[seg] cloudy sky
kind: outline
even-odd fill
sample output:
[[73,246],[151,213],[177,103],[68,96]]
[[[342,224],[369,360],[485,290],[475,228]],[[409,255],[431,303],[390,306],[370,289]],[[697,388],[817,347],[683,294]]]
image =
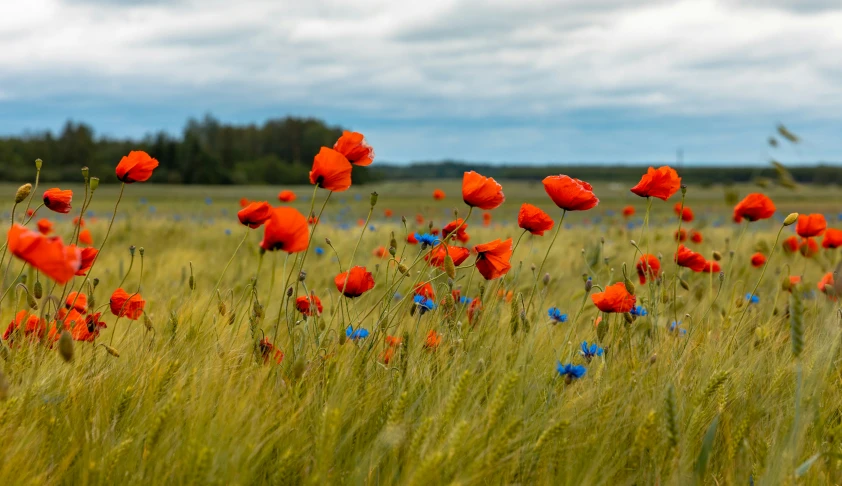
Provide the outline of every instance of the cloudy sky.
[[842,2],[835,0],[516,0],[237,0],[31,0],[0,2],[0,135],[59,128],[68,118],[91,123],[99,134],[138,137],[158,129],[179,133],[188,117],[211,113],[224,121],[250,123],[288,114],[314,116],[366,133],[382,161],[456,159],[501,162],[652,162],[673,160],[681,147],[688,162],[766,163],[770,154],[765,141],[780,121],[806,139],[799,147],[780,151],[776,156],[793,164],[842,159]]

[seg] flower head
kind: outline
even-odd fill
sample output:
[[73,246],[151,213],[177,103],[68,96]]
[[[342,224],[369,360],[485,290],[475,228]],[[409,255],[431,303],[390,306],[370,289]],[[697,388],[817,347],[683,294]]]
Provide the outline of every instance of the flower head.
[[309,174],[310,183],[325,189],[338,192],[347,190],[351,185],[351,179],[352,165],[343,154],[333,149],[322,147],[319,152],[314,158],[314,162],[311,170]]
[[438,201],[442,200],[446,197],[444,191],[440,189],[435,189],[433,192],[433,199]]
[[734,221],[738,223],[745,219],[751,222],[769,218],[774,214],[776,208],[770,198],[760,193],[751,193],[735,206],[733,216]]
[[450,234],[455,232],[455,239],[465,244],[470,238],[466,231],[468,225],[464,223],[464,221],[461,217],[444,226],[441,232],[443,238],[447,238]]
[[444,264],[448,254],[451,258],[455,266],[459,266],[470,256],[470,252],[467,248],[451,245],[446,245],[440,244],[424,257],[427,262],[432,266],[444,269]]
[[824,234],[824,237],[822,241],[822,247],[826,249],[834,249],[842,246],[842,230],[837,229],[833,228],[827,228]]
[[679,216],[682,221],[687,222],[692,222],[694,219],[694,214],[692,210],[688,207],[683,205],[683,203],[679,202],[674,205],[674,212]]
[[53,226],[52,222],[48,219],[42,218],[37,223],[37,227],[39,232],[44,235],[48,235],[52,232]]
[[574,365],[571,363],[563,364],[559,361],[556,368],[557,372],[561,376],[565,379],[567,383],[571,383],[575,379],[582,378],[580,377],[584,376],[587,370],[584,366],[578,365]]
[[352,340],[357,340],[365,338],[369,336],[369,331],[363,328],[359,328],[355,330],[350,324],[346,329],[346,337]]
[[293,191],[287,190],[283,190],[279,192],[278,197],[279,201],[282,202],[286,203],[290,202],[295,201],[296,197],[296,195]]
[[118,288],[113,293],[110,299],[110,309],[113,315],[120,317],[125,317],[131,320],[137,320],[143,313],[146,302],[142,298],[139,293],[129,294],[122,288]]
[[787,253],[793,253],[798,251],[799,245],[798,238],[795,236],[791,236],[783,240],[782,245],[783,250]]
[[581,345],[581,354],[586,360],[590,362],[593,357],[602,356],[604,352],[603,348],[599,347],[596,343],[592,343],[589,347],[587,341],[583,341]]
[[759,296],[756,295],[751,293],[747,293],[745,296],[746,300],[750,303],[748,304],[754,304],[759,303],[760,299],[759,300]]
[[463,200],[467,205],[485,210],[491,210],[496,208],[504,202],[505,197],[502,191],[502,186],[492,178],[483,176],[474,171],[464,172],[462,188]]
[[630,205],[623,207],[622,214],[624,218],[628,218],[634,215],[635,213],[635,208]]
[[625,313],[630,311],[635,305],[636,297],[628,292],[623,282],[618,282],[605,288],[605,291],[592,294],[591,299],[600,311],[604,312]]
[[806,238],[820,236],[825,230],[827,226],[825,218],[822,214],[800,214],[797,219],[796,232],[799,236]]
[[496,279],[506,274],[511,268],[510,260],[513,252],[512,243],[512,239],[510,238],[504,241],[498,240],[475,246],[474,249],[477,253],[476,268],[486,280],[491,280]]
[[425,312],[434,310],[437,306],[434,300],[426,297],[422,295],[414,295],[413,301],[420,311],[422,316]]
[[350,163],[360,166],[369,166],[374,160],[375,155],[374,150],[367,142],[362,133],[347,131],[343,131],[342,135],[338,140],[332,149],[342,154]]
[[440,241],[435,235],[428,233],[421,234],[417,233],[414,233],[414,238],[415,242],[424,245],[429,246],[433,246],[437,245]]
[[272,208],[268,202],[252,202],[237,213],[238,218],[241,224],[253,229],[262,225],[270,219],[272,215]]
[[546,192],[557,206],[562,209],[569,211],[582,211],[591,209],[599,204],[599,200],[594,194],[591,185],[578,179],[572,178],[566,175],[547,176],[542,181]]
[[565,323],[568,319],[568,315],[563,313],[556,307],[551,307],[553,308],[548,309],[548,315],[551,320],[555,323]]
[[159,165],[158,161],[143,151],[131,151],[128,155],[123,157],[117,166],[115,170],[117,178],[123,183],[145,182],[152,176],[153,172]]
[[761,253],[757,252],[757,253],[753,254],[751,258],[751,265],[756,268],[762,267],[766,262],[766,256]]
[[645,284],[647,280],[647,276],[650,278],[658,278],[661,270],[660,260],[655,255],[649,254],[645,254],[640,257],[635,267],[639,278],[640,284]]
[[629,312],[631,315],[639,317],[643,317],[648,315],[648,311],[643,307],[638,305],[638,306],[633,307]]
[[310,233],[306,218],[296,209],[289,207],[278,207],[272,209],[271,215],[264,229],[264,236],[260,246],[265,250],[270,251],[281,250],[287,253],[295,253],[306,250],[308,246]]
[[539,208],[525,202],[521,207],[518,216],[518,226],[534,235],[542,235],[547,231],[553,228],[554,222],[550,216]]
[[7,236],[7,244],[10,252],[59,284],[63,284],[72,279],[82,264],[81,255],[81,250],[73,245],[65,246],[59,237],[48,237],[40,233],[30,230],[15,222],[9,230]]
[[295,306],[300,313],[306,316],[320,315],[323,311],[323,306],[319,298],[312,292],[309,296],[300,296],[296,298]]
[[631,192],[641,197],[653,197],[661,199],[665,201],[678,191],[681,185],[681,179],[675,170],[668,166],[664,166],[657,169],[649,167],[647,173],[643,175],[639,183],[631,189]]
[[43,201],[45,206],[52,211],[63,214],[69,213],[71,209],[71,203],[73,194],[71,190],[61,190],[58,188],[52,188],[45,191],[43,195]]
[[335,277],[334,282],[337,289],[345,296],[351,298],[355,298],[360,296],[374,287],[375,283],[372,274],[365,269],[367,268],[360,266],[355,266],[348,272],[342,272]]
[[436,330],[431,329],[428,333],[425,340],[424,347],[429,350],[433,350],[437,348],[441,343],[443,336],[435,331]]
[[695,272],[699,272],[703,271],[706,263],[706,259],[701,254],[694,252],[683,245],[679,245],[679,248],[675,255],[675,260],[679,266],[689,268]]

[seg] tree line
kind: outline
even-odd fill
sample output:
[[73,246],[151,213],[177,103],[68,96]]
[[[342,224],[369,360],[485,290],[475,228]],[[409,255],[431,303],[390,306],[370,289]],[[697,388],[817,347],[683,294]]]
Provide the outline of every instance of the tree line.
[[[34,159],[44,159],[42,178],[51,181],[79,181],[79,168],[86,166],[105,182],[115,182],[114,167],[130,150],[143,150],[159,160],[160,165],[150,182],[178,184],[260,184],[283,185],[308,184],[313,157],[323,145],[331,147],[341,134],[343,129],[313,118],[288,117],[269,120],[262,124],[235,125],[223,123],[209,115],[201,119],[190,119],[179,137],[161,131],[138,140],[98,137],[88,124],[68,121],[57,135],[49,131],[0,138],[0,181],[19,181],[31,178]],[[370,167],[354,167],[354,184],[386,180],[451,179],[461,178],[466,169],[503,180],[539,180],[548,174],[562,173],[585,180],[635,181],[646,168],[641,165],[604,164],[599,165],[567,164],[537,166],[484,164],[453,161],[422,162],[405,165],[389,164],[379,160]],[[777,179],[781,174],[781,167],[751,167],[731,165],[726,167],[681,167],[680,172],[686,181],[698,184],[735,183]],[[842,184],[842,166],[829,164],[821,164],[808,167],[793,167],[787,171],[795,183]]]

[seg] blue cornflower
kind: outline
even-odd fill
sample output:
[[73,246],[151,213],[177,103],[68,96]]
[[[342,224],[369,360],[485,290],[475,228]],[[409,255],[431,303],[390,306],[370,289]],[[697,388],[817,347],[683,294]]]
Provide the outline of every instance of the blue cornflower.
[[371,232],[375,231],[375,227],[374,225],[370,225],[369,227],[369,231],[373,231]]
[[325,252],[325,250],[321,247],[316,247],[314,250],[315,254],[319,256],[323,255]]
[[357,201],[361,201],[362,199],[362,195],[360,194],[355,194],[354,196],[354,200]]
[[233,232],[229,229],[225,229],[225,234],[230,236],[232,233]]
[[155,213],[156,211],[156,207],[154,206],[149,206],[148,209],[150,213]]
[[95,214],[94,211],[90,210],[86,211],[86,217],[91,218],[93,218]]
[[147,203],[147,199],[142,197],[142,198],[139,199],[139,203],[142,205],[145,205]]
[[550,319],[556,323],[562,323],[566,322],[568,317],[567,314],[563,314],[558,308],[554,307],[548,309],[548,315]]
[[431,299],[427,298],[422,295],[415,295],[413,300],[415,304],[420,308],[421,315],[423,315],[426,311],[430,311],[436,309],[436,303]]
[[604,352],[603,348],[601,348],[595,343],[593,343],[589,346],[587,342],[583,341],[581,345],[581,353],[584,358],[589,362],[593,357],[598,356],[602,356]]
[[212,203],[212,198],[210,197],[206,197],[205,201],[206,205],[211,205]]
[[359,328],[355,330],[353,328],[350,324],[346,330],[346,335],[349,339],[356,340],[368,337],[369,331],[363,328]]
[[579,365],[574,365],[571,363],[563,364],[558,360],[557,367],[557,371],[559,375],[565,378],[566,382],[570,383],[574,379],[578,379],[585,375],[586,371],[586,367]]
[[461,296],[459,299],[459,303],[467,305],[472,303],[473,299],[469,297]]
[[427,233],[423,234],[415,233],[415,237],[419,244],[430,246],[433,246],[439,242],[439,239],[434,235]]
[[339,228],[343,230],[347,230],[350,229],[350,225],[347,223],[343,223],[339,225]]
[[627,229],[630,230],[634,229],[635,227],[635,223],[631,221],[630,220],[627,224]]
[[397,301],[401,300],[402,299],[402,295],[400,293],[396,292],[395,292],[393,296],[393,299]]
[[683,335],[687,334],[687,330],[678,326],[682,325],[679,321],[677,324],[674,320],[670,325],[670,329],[669,327],[670,332],[673,332],[678,334]]
[[636,316],[642,317],[648,315],[648,311],[644,308],[643,307],[638,305],[638,306],[633,307],[630,312],[631,315]]
[[750,293],[747,293],[745,297],[746,297],[747,302],[748,300],[750,304],[754,304],[759,303],[760,300],[758,296]]

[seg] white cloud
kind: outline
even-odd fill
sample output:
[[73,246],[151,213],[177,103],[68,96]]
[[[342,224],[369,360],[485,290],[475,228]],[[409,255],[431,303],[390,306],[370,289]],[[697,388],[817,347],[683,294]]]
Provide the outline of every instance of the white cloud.
[[283,103],[351,111],[382,120],[448,118],[466,119],[546,117],[582,109],[622,108],[651,114],[704,116],[795,113],[812,118],[836,118],[842,105],[842,72],[837,59],[842,46],[842,5],[832,0],[637,1],[433,0],[422,2],[312,0],[307,2],[258,0],[225,1],[31,0],[0,3],[0,91],[9,99],[124,97],[159,100],[186,97],[250,105]]

